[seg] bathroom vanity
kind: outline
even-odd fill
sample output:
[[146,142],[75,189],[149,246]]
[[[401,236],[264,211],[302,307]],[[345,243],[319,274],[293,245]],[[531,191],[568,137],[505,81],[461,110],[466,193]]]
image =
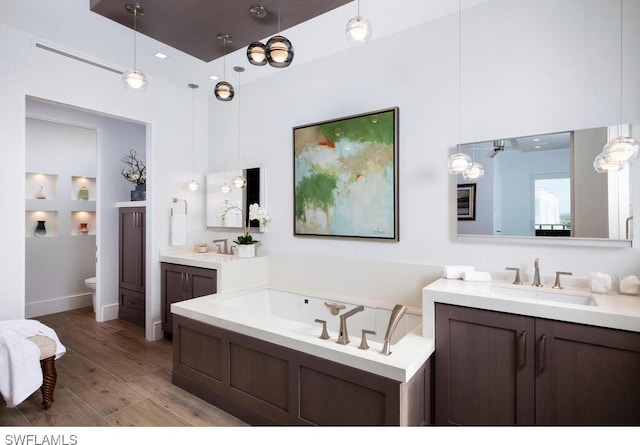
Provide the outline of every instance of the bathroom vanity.
[[536,289],[528,285],[517,286],[506,283],[472,283],[442,279],[426,287],[423,292],[424,324],[429,336],[435,334],[435,424],[487,425],[640,425],[640,297],[591,294],[583,289],[554,290],[550,288]]

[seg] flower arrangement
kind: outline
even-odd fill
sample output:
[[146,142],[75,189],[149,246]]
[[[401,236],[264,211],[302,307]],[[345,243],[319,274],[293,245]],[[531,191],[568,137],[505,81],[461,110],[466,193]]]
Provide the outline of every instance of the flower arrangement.
[[237,202],[230,201],[226,199],[225,199],[221,215],[221,219],[224,223],[227,214],[229,214],[235,215],[242,214],[242,210]]
[[[270,217],[265,209],[261,208],[259,204],[255,203],[249,206],[249,221],[258,220],[264,227],[268,224],[271,218]],[[243,218],[243,228],[244,234],[239,236],[234,242],[235,244],[242,245],[249,245],[254,244],[259,242],[259,240],[255,240],[250,233],[250,226],[246,225]]]
[[128,181],[136,185],[146,185],[146,167],[144,163],[137,158],[137,154],[135,150],[131,149],[128,155],[123,157],[122,161],[125,165],[121,171],[121,175]]

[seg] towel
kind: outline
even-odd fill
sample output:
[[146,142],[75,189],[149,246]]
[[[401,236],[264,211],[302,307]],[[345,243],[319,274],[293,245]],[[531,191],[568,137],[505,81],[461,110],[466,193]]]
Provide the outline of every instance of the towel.
[[9,320],[0,322],[0,391],[9,408],[17,406],[39,388],[42,384],[43,380],[40,362],[40,350],[35,344],[27,339],[38,334],[48,336],[56,342],[56,359],[60,358],[67,350],[61,343],[54,330],[35,320]]
[[172,246],[184,246],[186,243],[186,214],[185,210],[182,206],[178,205],[173,205],[171,211],[171,233],[170,240]]
[[640,295],[640,279],[634,275],[630,275],[626,277],[619,280],[619,288],[618,290],[620,294],[636,295]]
[[465,281],[486,282],[491,281],[491,276],[489,272],[471,271],[464,271],[462,274],[462,279]]
[[596,293],[609,293],[612,287],[612,279],[610,275],[598,272],[594,273],[589,273],[589,278],[590,288],[591,292]]
[[466,271],[473,271],[475,267],[471,266],[457,265],[450,266],[443,266],[443,278],[452,279],[458,279],[462,278],[462,273]]

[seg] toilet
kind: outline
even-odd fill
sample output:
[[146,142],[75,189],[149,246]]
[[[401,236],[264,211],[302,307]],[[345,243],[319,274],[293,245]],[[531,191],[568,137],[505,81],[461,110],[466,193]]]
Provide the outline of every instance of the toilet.
[[93,306],[93,310],[95,313],[96,307],[96,277],[91,277],[86,279],[85,279],[84,283],[87,288],[91,290],[92,296]]

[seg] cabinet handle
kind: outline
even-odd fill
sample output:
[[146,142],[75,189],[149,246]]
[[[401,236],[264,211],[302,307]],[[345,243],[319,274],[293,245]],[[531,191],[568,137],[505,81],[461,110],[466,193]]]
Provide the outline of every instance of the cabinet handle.
[[185,272],[181,272],[181,288],[183,291],[186,290],[185,277]]
[[546,367],[547,344],[547,338],[546,334],[540,338],[539,351],[539,374],[540,374],[545,371]]
[[526,341],[527,331],[523,331],[520,337],[520,346],[519,350],[520,354],[520,361],[519,359],[520,368],[523,368],[527,366],[527,343]]

